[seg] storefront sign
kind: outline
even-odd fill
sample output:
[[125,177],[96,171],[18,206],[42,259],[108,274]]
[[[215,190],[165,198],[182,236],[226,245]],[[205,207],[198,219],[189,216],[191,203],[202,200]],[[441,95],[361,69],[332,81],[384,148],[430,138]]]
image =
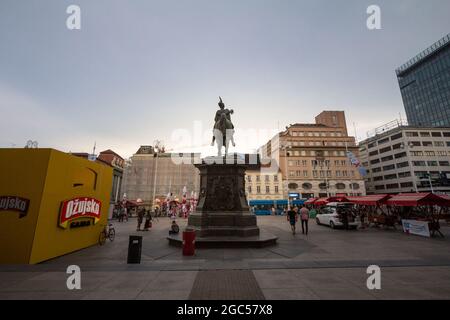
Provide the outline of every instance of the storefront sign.
[[19,218],[23,218],[27,215],[29,206],[30,200],[23,198],[15,196],[0,196],[0,211],[14,211],[19,212]]
[[60,213],[59,226],[66,229],[69,225],[72,227],[81,225],[79,224],[72,223],[72,221],[80,219],[86,220],[86,219],[93,219],[95,224],[100,220],[101,208],[101,202],[95,198],[85,197],[81,197],[65,201],[62,204]]
[[402,220],[402,224],[404,232],[408,234],[412,234],[426,237],[430,237],[430,235],[429,226],[427,221],[409,220]]

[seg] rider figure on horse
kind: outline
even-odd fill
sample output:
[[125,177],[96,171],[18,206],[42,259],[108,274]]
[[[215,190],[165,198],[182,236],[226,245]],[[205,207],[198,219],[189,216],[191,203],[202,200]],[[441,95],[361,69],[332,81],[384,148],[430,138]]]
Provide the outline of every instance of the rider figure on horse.
[[[213,131],[218,130],[222,131],[223,137],[223,141],[221,145],[226,146],[226,140],[227,138],[231,140],[233,146],[236,146],[233,138],[234,130],[234,126],[231,121],[231,117],[230,115],[234,113],[233,109],[226,109],[221,97],[219,97],[220,100],[218,104],[220,108],[216,113],[214,121],[215,123]],[[213,136],[211,145],[213,146],[216,139],[215,133]],[[226,130],[231,133],[230,137],[227,137]]]

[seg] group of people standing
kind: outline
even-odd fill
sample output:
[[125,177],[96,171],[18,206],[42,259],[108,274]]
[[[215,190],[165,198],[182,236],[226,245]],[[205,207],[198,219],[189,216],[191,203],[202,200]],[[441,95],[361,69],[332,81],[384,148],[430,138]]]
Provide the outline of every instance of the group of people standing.
[[[150,210],[146,210],[144,207],[140,207],[142,208],[138,209],[137,216],[137,231],[147,231],[152,227],[152,217],[151,212]],[[141,230],[141,226],[143,222],[144,218],[145,218],[144,228]]]
[[302,234],[304,234],[308,235],[309,210],[306,206],[302,205],[300,209],[300,211],[298,207],[294,207],[294,208],[287,211],[287,219],[289,222],[291,226],[292,234],[295,235],[296,233],[296,224],[298,220],[299,216],[300,216],[302,230]]

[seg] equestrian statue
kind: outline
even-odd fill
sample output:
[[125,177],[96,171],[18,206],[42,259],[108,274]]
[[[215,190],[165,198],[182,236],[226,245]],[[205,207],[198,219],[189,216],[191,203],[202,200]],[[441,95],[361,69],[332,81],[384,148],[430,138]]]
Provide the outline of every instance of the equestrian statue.
[[220,108],[216,113],[214,121],[215,123],[213,129],[213,136],[211,146],[214,146],[214,142],[216,142],[218,150],[218,157],[222,156],[222,147],[225,147],[225,157],[228,153],[229,143],[231,140],[232,145],[235,146],[234,137],[234,126],[231,120],[231,116],[229,116],[235,112],[231,109],[226,109],[221,97],[219,96],[220,100],[218,104]]

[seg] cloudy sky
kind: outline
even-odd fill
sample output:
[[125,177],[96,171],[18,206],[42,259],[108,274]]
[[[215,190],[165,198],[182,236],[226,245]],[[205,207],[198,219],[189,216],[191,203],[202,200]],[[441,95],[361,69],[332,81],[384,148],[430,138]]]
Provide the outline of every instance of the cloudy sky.
[[[405,114],[394,70],[419,52],[450,32],[450,2],[446,0],[342,0],[338,1],[264,0],[192,0],[188,1],[110,0],[1,0],[0,5],[0,147],[23,147],[28,139],[38,140],[40,147],[51,147],[65,151],[90,151],[95,141],[98,149],[111,148],[127,158],[142,144],[153,144],[155,139],[163,140],[167,148],[180,149],[180,132],[193,137],[182,142],[188,150],[214,152],[214,148],[207,146],[219,94],[235,112],[233,118],[236,128],[244,132],[251,129],[268,134],[293,122],[311,122],[321,110],[345,110],[350,133],[355,122],[358,139],[364,138],[368,130]],[[381,7],[382,29],[370,31],[366,28],[367,7],[374,3]],[[68,30],[66,26],[66,9],[72,3],[81,7],[81,30]],[[240,139],[235,150],[245,152],[257,147],[261,139]]]

